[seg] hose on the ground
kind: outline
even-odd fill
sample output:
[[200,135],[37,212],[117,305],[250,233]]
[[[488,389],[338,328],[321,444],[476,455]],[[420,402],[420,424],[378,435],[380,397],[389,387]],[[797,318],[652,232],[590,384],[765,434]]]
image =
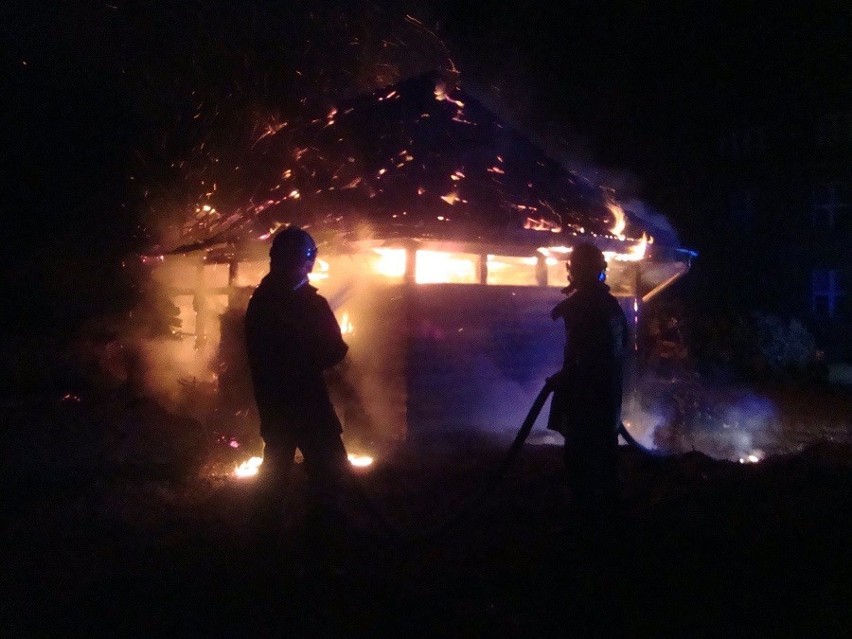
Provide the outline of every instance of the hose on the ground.
[[[496,468],[482,487],[459,512],[448,519],[414,536],[405,537],[405,532],[389,521],[371,499],[357,477],[352,476],[354,492],[370,515],[378,522],[386,536],[410,543],[421,542],[439,537],[457,526],[470,516],[493,492],[504,477],[525,442],[547,399],[555,388],[557,375],[548,378],[530,408],[512,443]],[[619,423],[618,432],[630,446],[646,455],[658,458],[671,456],[670,454],[643,446],[629,432],[623,423]]]

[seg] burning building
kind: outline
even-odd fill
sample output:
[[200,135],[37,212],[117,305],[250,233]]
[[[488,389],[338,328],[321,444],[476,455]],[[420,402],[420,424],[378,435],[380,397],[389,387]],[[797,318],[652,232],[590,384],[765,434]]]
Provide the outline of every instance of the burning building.
[[[313,121],[271,123],[258,133],[254,146],[262,171],[251,179],[256,186],[241,205],[220,211],[212,199],[198,205],[195,218],[182,232],[180,245],[157,255],[154,276],[167,287],[181,314],[181,338],[171,346],[175,371],[185,368],[218,380],[220,395],[237,388],[239,339],[235,338],[248,297],[267,270],[270,237],[282,226],[295,223],[309,230],[320,245],[313,281],[334,308],[351,352],[334,382],[338,410],[347,430],[357,430],[370,440],[396,440],[436,430],[516,428],[546,376],[556,371],[561,364],[562,329],[548,317],[566,283],[564,261],[572,246],[581,240],[595,242],[609,258],[608,282],[634,324],[643,304],[688,270],[692,252],[660,242],[617,203],[612,192],[565,169],[460,88],[433,76],[423,76],[344,102]],[[251,407],[250,395],[232,403]],[[230,349],[232,357],[217,357]]]

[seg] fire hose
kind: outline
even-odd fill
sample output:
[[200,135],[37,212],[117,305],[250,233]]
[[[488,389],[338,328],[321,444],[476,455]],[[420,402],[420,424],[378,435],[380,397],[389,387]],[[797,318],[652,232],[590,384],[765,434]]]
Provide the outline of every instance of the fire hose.
[[[555,388],[558,374],[547,378],[545,383],[533,402],[512,443],[498,465],[483,486],[457,514],[417,535],[403,540],[409,543],[416,543],[439,537],[445,534],[468,518],[494,491],[509,469],[523,446],[547,399]],[[367,510],[379,523],[389,537],[396,538],[403,538],[404,532],[390,522],[373,502],[360,482],[352,475],[352,481],[355,493]],[[629,432],[622,422],[616,431],[624,438],[628,445],[646,455],[654,457],[668,457],[670,454],[643,446]]]
[[[411,544],[439,537],[458,525],[474,512],[494,490],[505,475],[527,438],[550,393],[555,389],[554,377],[550,377],[546,382],[534,401],[514,440],[499,464],[483,486],[458,513],[441,523],[425,530],[415,536],[401,540]],[[388,536],[401,539],[404,534],[385,517],[368,496],[366,491],[356,477],[352,476],[354,492],[370,514],[377,520]]]

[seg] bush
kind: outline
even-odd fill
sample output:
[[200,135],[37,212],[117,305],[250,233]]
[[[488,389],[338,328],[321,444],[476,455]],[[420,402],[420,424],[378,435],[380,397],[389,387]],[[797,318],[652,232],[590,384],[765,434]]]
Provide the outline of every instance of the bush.
[[812,369],[817,362],[817,354],[816,341],[808,329],[796,318],[785,320],[775,315],[756,312],[751,317],[755,335],[756,368],[754,372],[768,374],[771,378],[791,373],[797,375],[805,373]]
[[702,375],[729,381],[739,378],[763,379],[798,378],[810,378],[823,364],[814,336],[801,320],[794,318],[784,318],[775,314],[760,312],[743,313],[733,312],[721,312],[710,315],[689,314],[682,322],[689,329],[685,331],[690,361]]

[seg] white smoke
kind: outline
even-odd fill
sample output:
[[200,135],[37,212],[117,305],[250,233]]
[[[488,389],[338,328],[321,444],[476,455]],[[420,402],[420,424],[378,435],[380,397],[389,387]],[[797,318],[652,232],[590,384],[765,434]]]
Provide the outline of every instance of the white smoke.
[[677,232],[666,216],[655,210],[649,204],[637,199],[631,199],[622,203],[623,208],[627,211],[628,217],[639,221],[642,227],[653,237],[655,242],[659,243],[666,246],[680,246],[680,244]]
[[775,403],[770,399],[745,388],[718,388],[694,379],[679,383],[646,375],[637,385],[636,390],[624,404],[624,421],[629,431],[642,445],[670,453],[678,453],[695,450],[714,458],[736,461],[762,459],[766,450],[779,450],[779,415]]

